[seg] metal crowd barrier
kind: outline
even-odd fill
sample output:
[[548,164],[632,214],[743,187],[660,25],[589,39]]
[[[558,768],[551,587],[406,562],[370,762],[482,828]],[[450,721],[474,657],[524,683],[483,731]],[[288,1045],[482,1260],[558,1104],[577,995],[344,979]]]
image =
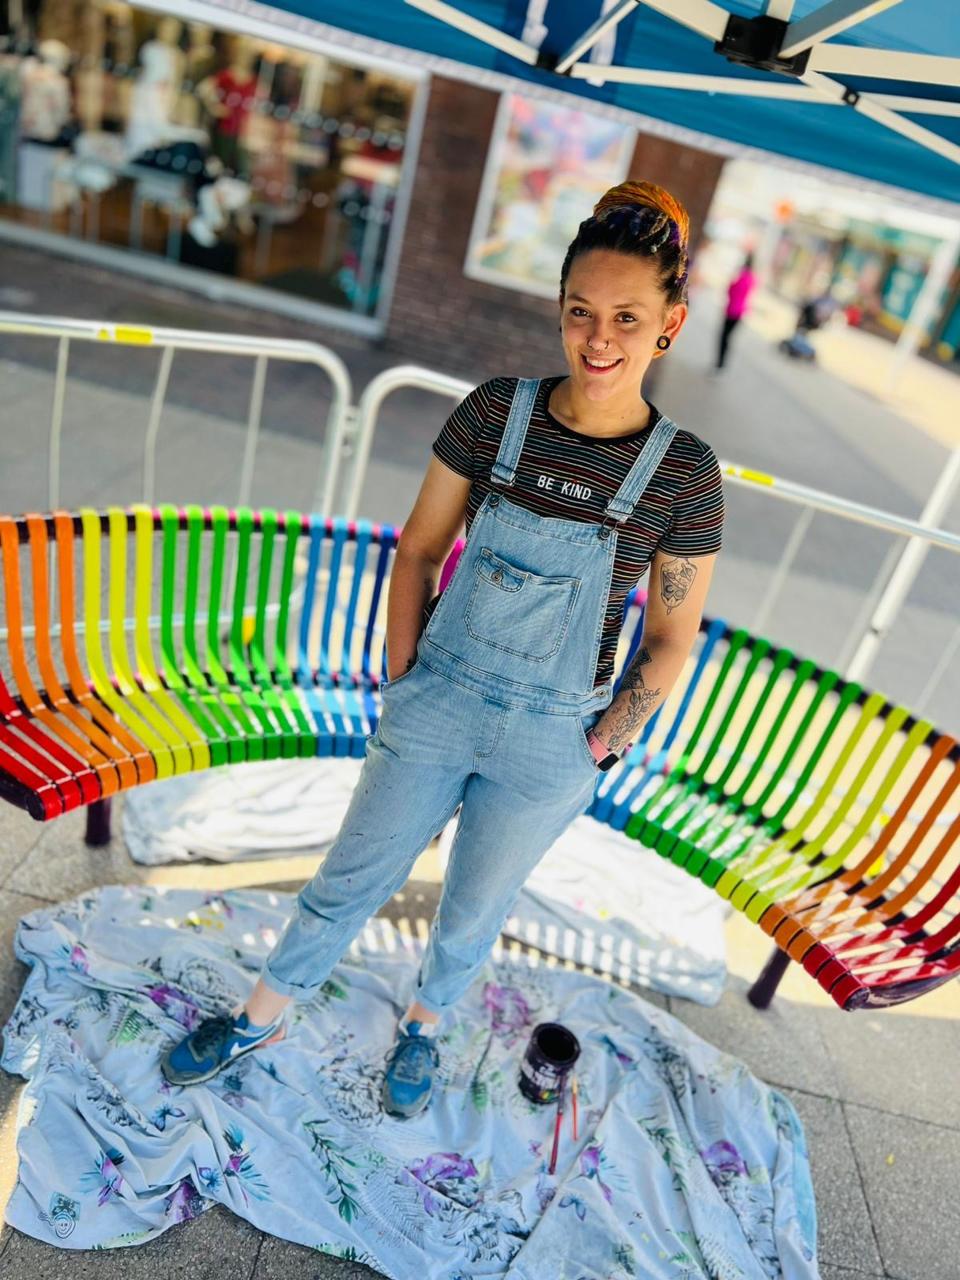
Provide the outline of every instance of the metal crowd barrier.
[[[245,448],[237,506],[249,505],[269,360],[314,364],[331,378],[332,398],[323,433],[314,510],[356,518],[380,411],[387,397],[396,390],[414,388],[459,401],[473,388],[469,382],[418,366],[404,364],[375,375],[354,404],[351,380],[344,361],[333,351],[316,343],[156,327],[121,325],[0,312],[0,333],[45,336],[58,342],[50,441],[48,510],[56,510],[60,501],[60,448],[70,346],[73,341],[102,342],[158,349],[159,359],[144,444],[142,502],[154,502],[155,454],[173,359],[178,349],[247,355],[254,365],[248,408]],[[834,664],[849,679],[864,680],[932,545],[960,553],[960,536],[937,526],[960,483],[960,448],[952,453],[918,521],[723,460],[721,466],[729,487],[749,489],[802,508],[753,618],[737,620],[760,635],[769,624],[816,511],[889,533],[906,542],[892,547],[873,583],[868,585],[862,607]],[[930,672],[921,696],[911,701],[922,712],[960,645],[960,626]]]

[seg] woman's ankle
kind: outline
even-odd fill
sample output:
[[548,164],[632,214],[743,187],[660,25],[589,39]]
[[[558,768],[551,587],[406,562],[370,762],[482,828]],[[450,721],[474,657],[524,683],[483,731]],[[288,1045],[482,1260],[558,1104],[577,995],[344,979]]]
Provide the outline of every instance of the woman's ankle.
[[415,1001],[410,1004],[400,1020],[400,1028],[406,1028],[412,1023],[418,1023],[422,1029],[431,1034],[436,1030],[440,1020],[440,1015],[429,1010]]
[[236,1013],[236,1017],[245,1012],[249,1024],[261,1027],[270,1026],[278,1020],[291,1001],[290,997],[280,995],[265,985],[261,979],[257,983],[252,993]]

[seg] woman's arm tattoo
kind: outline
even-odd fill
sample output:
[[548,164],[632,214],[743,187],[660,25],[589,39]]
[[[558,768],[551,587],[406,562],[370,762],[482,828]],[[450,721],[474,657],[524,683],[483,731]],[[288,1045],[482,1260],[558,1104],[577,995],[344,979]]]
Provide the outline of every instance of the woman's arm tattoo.
[[634,738],[655,709],[660,699],[661,688],[651,689],[645,685],[642,668],[652,660],[649,651],[641,646],[624,676],[616,701],[605,714],[601,736],[612,751],[620,754]]
[[661,566],[660,577],[660,589],[661,599],[667,610],[667,615],[684,602],[698,571],[689,559],[677,558],[666,562]]

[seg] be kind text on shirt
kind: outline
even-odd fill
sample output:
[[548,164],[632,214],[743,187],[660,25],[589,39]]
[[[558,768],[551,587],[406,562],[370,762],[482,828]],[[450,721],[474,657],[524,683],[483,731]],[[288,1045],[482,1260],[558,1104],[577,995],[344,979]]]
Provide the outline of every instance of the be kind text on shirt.
[[569,481],[557,481],[554,477],[543,474],[537,476],[537,488],[553,491],[559,483],[560,488],[555,491],[561,496],[568,496],[578,498],[582,500],[588,500],[592,495],[592,489],[588,486]]

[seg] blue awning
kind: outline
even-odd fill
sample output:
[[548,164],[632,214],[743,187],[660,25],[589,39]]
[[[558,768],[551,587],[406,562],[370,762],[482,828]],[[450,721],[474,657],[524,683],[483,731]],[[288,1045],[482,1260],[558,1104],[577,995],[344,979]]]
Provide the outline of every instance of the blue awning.
[[[960,10],[956,0],[728,0],[723,6],[708,0],[559,0],[371,0],[348,6],[327,0],[287,0],[270,6],[370,40],[512,78],[521,83],[559,90],[724,142],[789,157],[946,201],[960,202]],[[563,60],[602,17],[609,26],[566,68]],[[793,64],[780,54],[800,43]]]

